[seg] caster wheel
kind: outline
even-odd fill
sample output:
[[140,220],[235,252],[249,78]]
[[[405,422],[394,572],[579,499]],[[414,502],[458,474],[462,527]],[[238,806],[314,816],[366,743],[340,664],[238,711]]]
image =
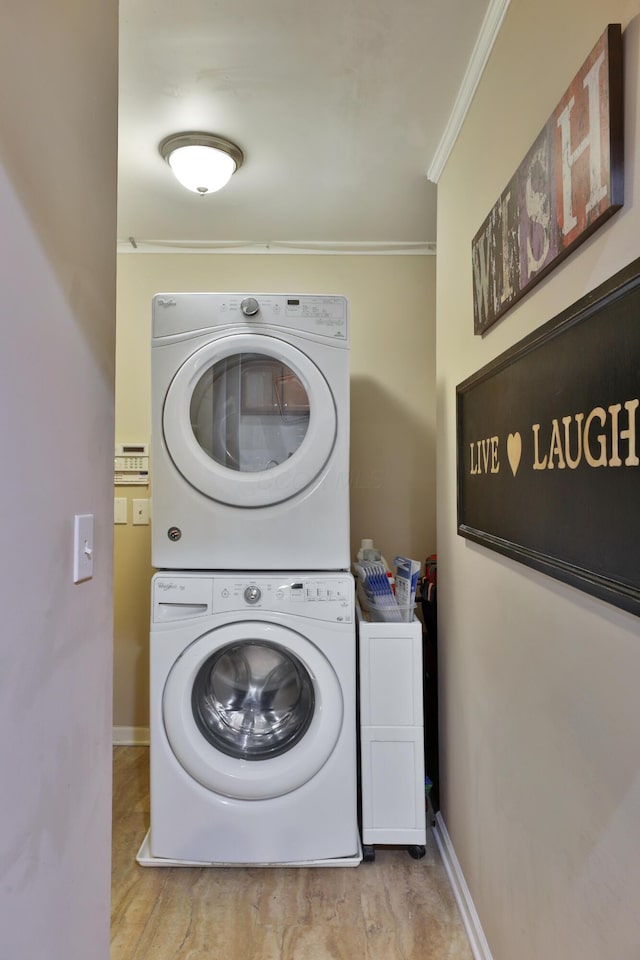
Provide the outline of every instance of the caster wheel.
[[375,861],[375,848],[371,845],[363,845],[363,862],[368,863]]
[[421,859],[425,856],[426,852],[426,847],[421,845],[413,845],[408,847],[408,851],[411,857],[416,860]]

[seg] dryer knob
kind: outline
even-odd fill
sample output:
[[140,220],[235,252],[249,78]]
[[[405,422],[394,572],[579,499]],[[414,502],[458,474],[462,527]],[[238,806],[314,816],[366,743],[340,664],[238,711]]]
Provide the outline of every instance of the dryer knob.
[[245,316],[255,316],[259,311],[260,307],[258,301],[252,297],[241,300],[241,310]]
[[261,598],[262,593],[259,587],[255,586],[248,586],[244,592],[244,597],[246,602],[250,604],[254,604],[258,602]]

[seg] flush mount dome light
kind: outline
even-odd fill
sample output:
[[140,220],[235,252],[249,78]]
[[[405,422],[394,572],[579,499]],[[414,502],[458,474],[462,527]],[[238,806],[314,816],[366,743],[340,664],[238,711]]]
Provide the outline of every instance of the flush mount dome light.
[[177,179],[184,187],[203,196],[221,189],[242,164],[244,157],[242,150],[230,141],[216,135],[200,132],[187,132],[169,136],[160,143],[159,150],[162,156],[168,163]]

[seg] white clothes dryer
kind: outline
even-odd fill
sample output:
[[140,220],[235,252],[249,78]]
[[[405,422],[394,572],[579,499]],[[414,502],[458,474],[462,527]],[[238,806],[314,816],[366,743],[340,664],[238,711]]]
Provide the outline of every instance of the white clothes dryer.
[[349,574],[306,573],[258,574],[168,572],[155,574],[152,581],[151,670],[151,820],[147,846],[152,861],[234,864],[323,863],[343,858],[355,866],[361,859],[357,817],[356,727],[356,653],[353,580]]
[[151,480],[152,486],[152,565],[165,569],[336,570],[349,568],[349,350],[348,305],[345,297],[228,294],[222,293],[157,294],[153,299]]

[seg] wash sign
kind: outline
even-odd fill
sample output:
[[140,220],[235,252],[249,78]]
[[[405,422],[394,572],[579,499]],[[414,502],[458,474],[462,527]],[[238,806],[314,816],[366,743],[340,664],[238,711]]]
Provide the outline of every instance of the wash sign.
[[640,258],[611,279],[457,387],[458,447],[458,533],[639,615],[640,612]]
[[472,241],[474,333],[482,334],[533,286],[610,217],[623,204],[623,83],[621,26],[617,24],[608,26],[547,122],[516,172]]

